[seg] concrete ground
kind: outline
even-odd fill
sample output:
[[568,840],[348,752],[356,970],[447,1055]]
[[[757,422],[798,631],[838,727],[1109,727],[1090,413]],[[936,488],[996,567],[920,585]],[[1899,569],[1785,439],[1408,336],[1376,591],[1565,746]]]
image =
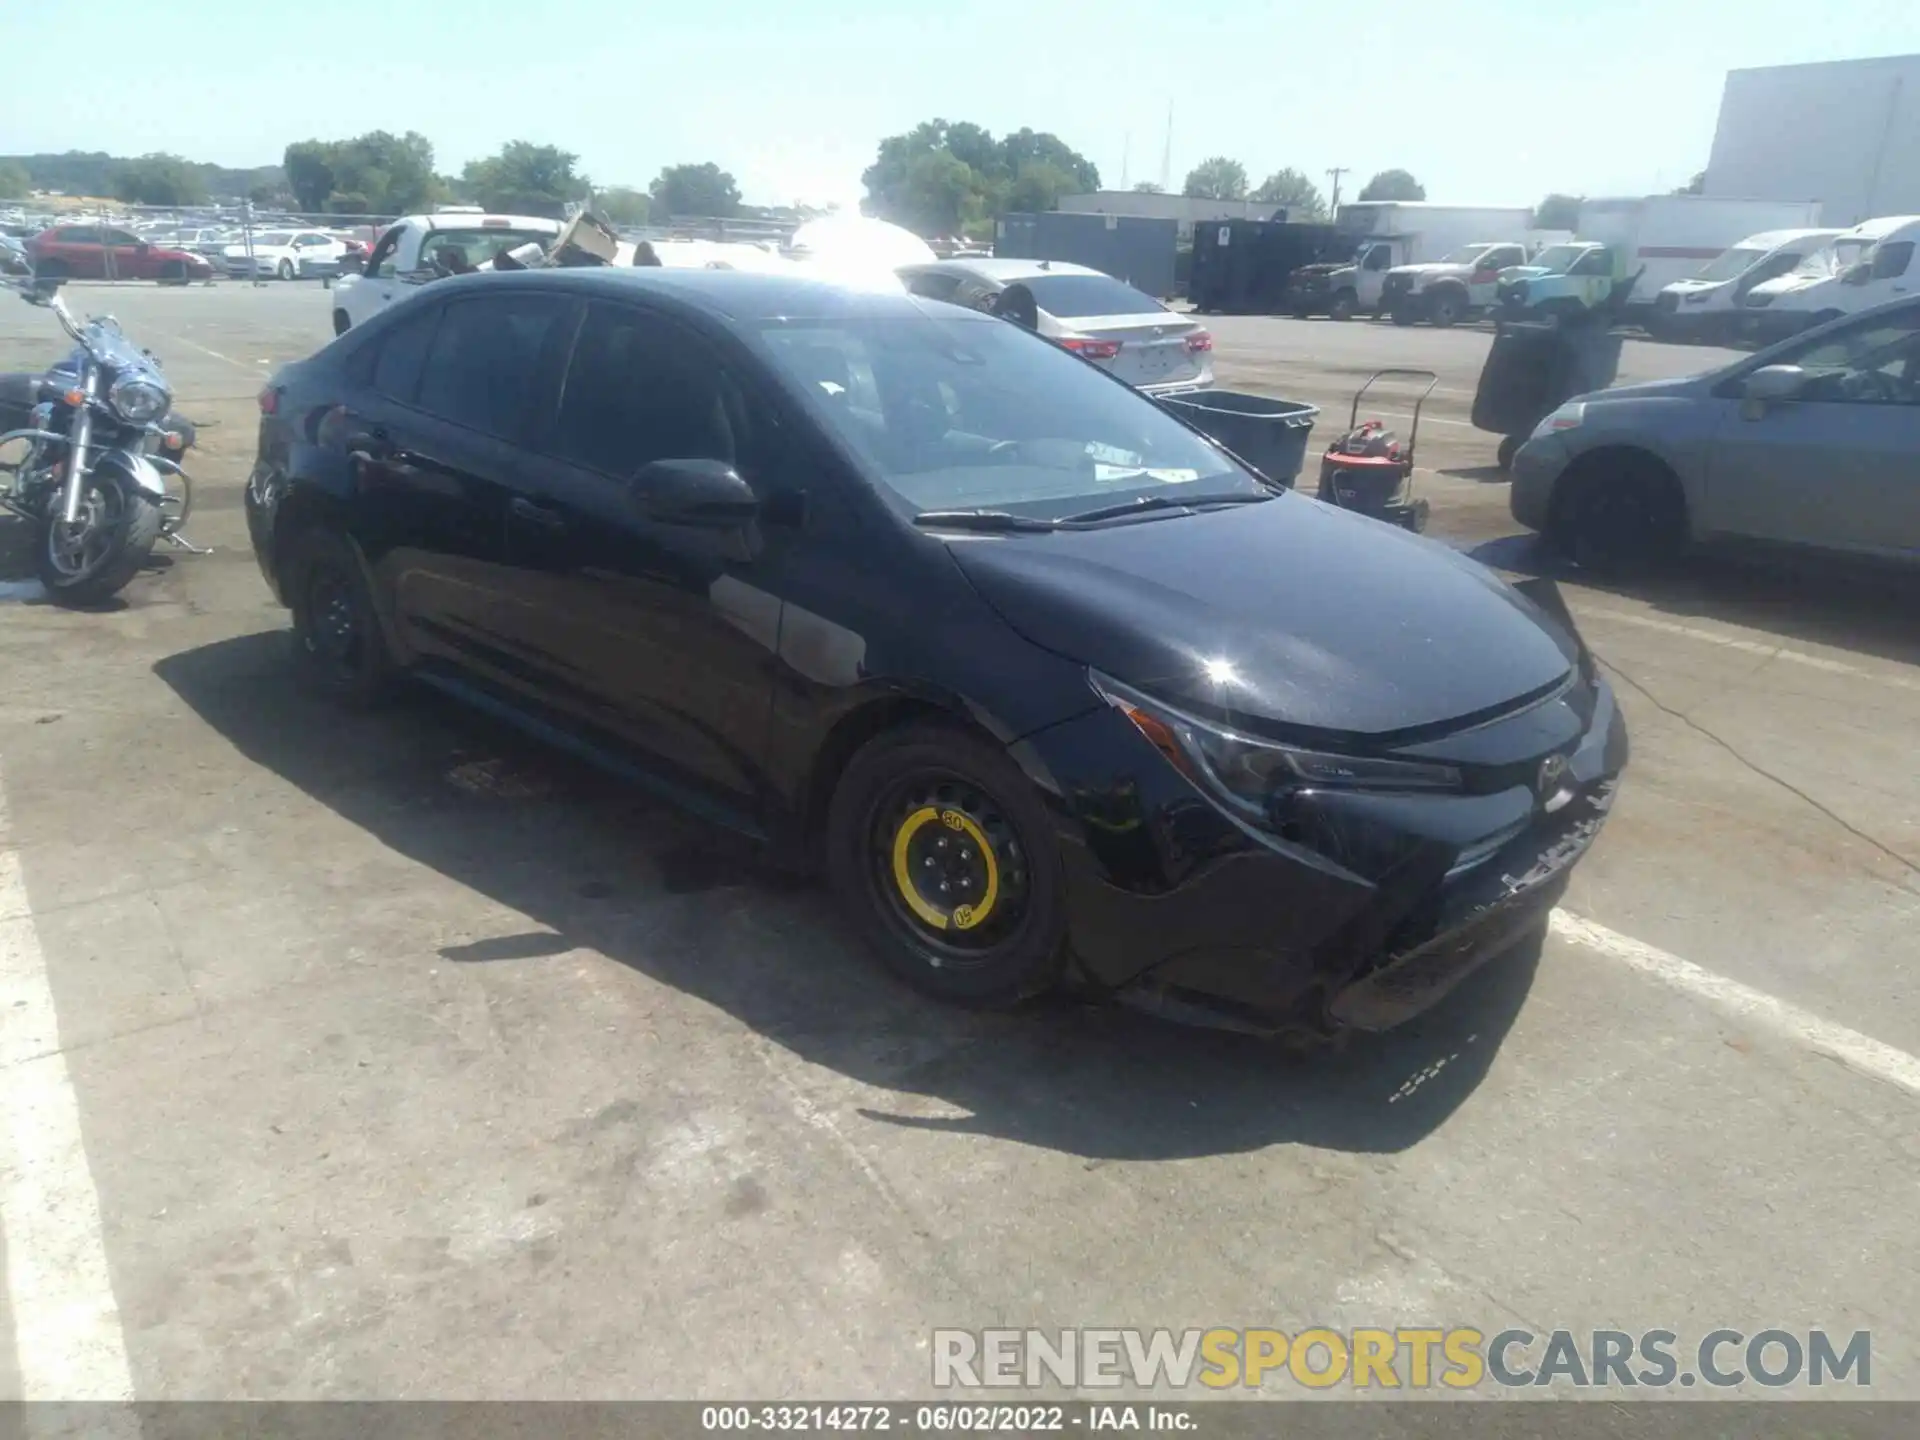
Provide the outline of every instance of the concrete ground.
[[[424,698],[368,719],[317,709],[289,689],[284,629],[247,549],[240,507],[258,385],[330,334],[322,290],[72,288],[74,306],[111,310],[165,361],[205,438],[195,538],[217,552],[156,567],[108,614],[0,604],[0,1397],[871,1397],[927,1394],[934,1326],[1451,1326],[1677,1331],[1686,1348],[1713,1329],[1871,1330],[1874,1395],[1920,1398],[1919,1184],[1920,632],[1914,586],[1826,571],[1787,574],[1718,562],[1644,588],[1563,587],[1580,627],[1614,674],[1636,747],[1623,799],[1551,928],[1408,1030],[1304,1062],[1258,1044],[1066,1004],[1000,1017],[937,1008],[894,985],[858,950],[820,892],[772,883],[726,840],[484,723]],[[1437,531],[1517,571],[1534,564],[1466,407],[1489,337],[1324,321],[1215,318],[1221,380],[1335,406],[1377,364],[1430,365],[1442,374],[1420,449]],[[46,362],[59,348],[49,316],[0,302],[0,369]],[[1629,343],[1626,377],[1686,372],[1712,353]]]

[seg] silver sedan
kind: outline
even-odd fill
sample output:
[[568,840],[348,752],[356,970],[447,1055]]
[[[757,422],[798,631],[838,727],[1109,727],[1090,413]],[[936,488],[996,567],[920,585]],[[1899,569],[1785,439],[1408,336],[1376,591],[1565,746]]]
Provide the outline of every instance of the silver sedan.
[[1825,325],[1706,375],[1617,387],[1571,400],[1543,420],[1514,458],[1511,514],[1571,559],[1596,568],[1640,567],[1672,557],[1690,545],[1745,540],[1911,563],[1920,562],[1920,301],[1903,300]]
[[1103,272],[1068,262],[996,258],[968,258],[903,266],[897,273],[913,294],[979,309],[995,308],[1018,290],[1031,297],[1038,333],[1150,395],[1175,394],[1213,385],[1212,336],[1198,321],[1172,311],[1152,297]]

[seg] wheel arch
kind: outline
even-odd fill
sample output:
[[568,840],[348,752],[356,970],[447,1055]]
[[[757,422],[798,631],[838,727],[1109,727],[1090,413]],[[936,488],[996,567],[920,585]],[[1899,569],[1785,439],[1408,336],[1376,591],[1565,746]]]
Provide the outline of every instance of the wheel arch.
[[1626,440],[1598,445],[1581,453],[1568,464],[1555,487],[1548,514],[1548,534],[1562,535],[1580,488],[1603,475],[1637,469],[1667,485],[1678,503],[1683,532],[1689,539],[1695,535],[1696,507],[1679,470],[1671,460],[1651,447]]

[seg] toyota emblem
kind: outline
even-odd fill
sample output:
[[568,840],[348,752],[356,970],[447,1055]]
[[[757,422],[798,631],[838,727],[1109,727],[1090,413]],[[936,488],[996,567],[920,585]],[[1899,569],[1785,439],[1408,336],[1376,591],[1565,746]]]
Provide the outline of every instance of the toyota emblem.
[[1550,813],[1563,807],[1572,797],[1572,788],[1569,782],[1569,768],[1567,760],[1563,756],[1556,754],[1546,757],[1540,764],[1537,777],[1536,792],[1543,811]]

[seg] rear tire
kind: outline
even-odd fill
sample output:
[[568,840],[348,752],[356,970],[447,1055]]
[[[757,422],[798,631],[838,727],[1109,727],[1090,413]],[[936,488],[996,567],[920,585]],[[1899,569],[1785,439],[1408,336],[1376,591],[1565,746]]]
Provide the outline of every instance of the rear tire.
[[857,752],[838,781],[827,812],[826,841],[830,880],[847,915],[889,969],[915,988],[943,1001],[983,1007],[1007,1007],[1053,987],[1064,970],[1066,951],[1064,885],[1047,815],[1030,781],[1001,748],[954,725],[921,722],[883,733]]
[[283,258],[278,264],[276,271],[278,278],[282,281],[292,281],[296,275],[295,266],[291,260]]
[[329,524],[316,523],[291,539],[283,584],[293,616],[293,652],[298,681],[307,692],[350,709],[368,709],[390,694],[397,672],[358,552],[343,533]]
[[1687,528],[1684,497],[1676,479],[1666,467],[1650,456],[1630,454],[1587,462],[1562,482],[1569,487],[1556,504],[1548,538],[1554,549],[1583,568],[1604,575],[1635,575],[1661,569],[1675,560],[1686,544]]
[[1329,311],[1329,318],[1344,322],[1352,320],[1357,309],[1357,295],[1350,291],[1343,291],[1333,297]]

